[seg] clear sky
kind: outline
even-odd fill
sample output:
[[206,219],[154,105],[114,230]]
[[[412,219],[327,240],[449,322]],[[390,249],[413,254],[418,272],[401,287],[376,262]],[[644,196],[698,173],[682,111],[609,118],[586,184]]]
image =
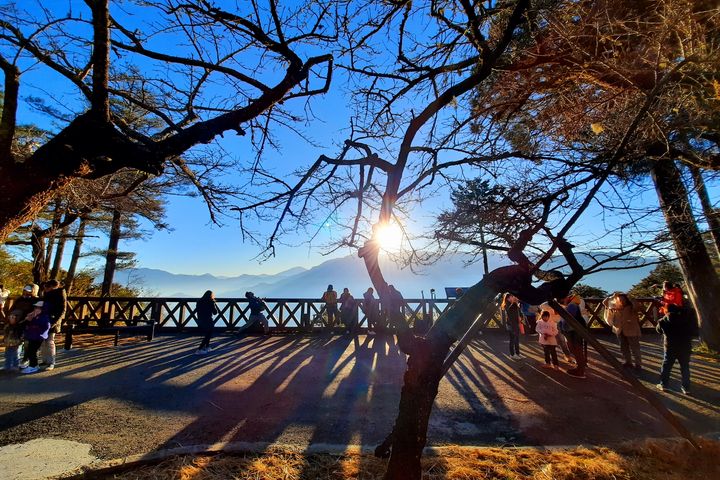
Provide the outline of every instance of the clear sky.
[[[225,226],[219,227],[210,223],[206,206],[199,197],[185,198],[173,197],[169,202],[166,221],[172,227],[172,231],[159,231],[142,240],[124,241],[120,249],[136,252],[139,266],[166,270],[175,273],[228,275],[274,273],[296,266],[309,267],[317,264],[328,258],[357,253],[348,249],[340,250],[329,257],[322,257],[320,247],[330,239],[333,232],[323,230],[314,243],[315,248],[299,244],[305,239],[296,237],[287,239],[293,246],[277,245],[276,256],[262,263],[253,258],[259,253],[258,246],[243,244],[238,221],[225,219]],[[277,128],[273,133],[281,146],[281,151],[267,150],[266,160],[281,171],[288,171],[300,165],[310,165],[320,154],[333,155],[338,152],[338,144],[347,137],[348,116],[346,107],[347,99],[343,92],[342,74],[336,71],[331,93],[309,100],[317,119],[302,128],[315,145],[301,140],[288,129]],[[50,73],[48,69],[36,67],[23,74],[21,97],[53,95],[59,105],[77,103],[77,91],[56,74]],[[597,209],[588,213],[584,222],[575,229],[580,235],[603,228],[601,211]],[[222,142],[227,150],[236,155],[249,155],[246,140],[236,138],[230,132]],[[31,110],[25,104],[20,111],[20,122],[50,127],[48,119]],[[82,1],[68,1],[44,2],[44,4],[62,10],[71,4],[76,12],[87,8]],[[416,218],[421,223],[429,222],[433,210],[440,208],[436,204]],[[92,247],[104,248],[105,238],[90,241]],[[648,191],[645,196],[648,202],[657,202],[652,191]]]

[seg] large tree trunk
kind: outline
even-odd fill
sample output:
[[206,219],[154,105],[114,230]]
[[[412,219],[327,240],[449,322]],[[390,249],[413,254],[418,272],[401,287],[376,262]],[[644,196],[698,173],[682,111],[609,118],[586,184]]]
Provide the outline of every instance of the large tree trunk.
[[696,167],[690,167],[696,192],[700,200],[704,216],[708,224],[709,230],[713,240],[716,255],[720,260],[720,212],[714,208],[710,199],[701,171]]
[[45,260],[45,239],[42,229],[34,227],[31,230],[31,240],[30,240],[32,252],[33,263],[32,268],[33,282],[39,285],[46,279]]
[[687,191],[683,183],[678,169],[672,160],[658,160],[653,165],[652,174],[661,208],[664,214],[683,273],[691,301],[697,313],[702,339],[714,351],[720,351],[720,323],[717,318],[720,311],[720,280],[714,268],[690,207]]
[[467,331],[480,313],[484,311],[499,292],[511,292],[523,300],[533,304],[539,304],[552,298],[559,298],[567,295],[571,282],[561,279],[549,282],[536,289],[531,285],[532,277],[527,267],[516,265],[496,269],[484,276],[483,280],[469,289],[462,297],[443,313],[424,338],[414,337],[409,352],[408,367],[405,373],[399,411],[393,431],[384,444],[376,448],[376,455],[385,456],[391,442],[390,459],[384,480],[419,480],[421,476],[420,458],[426,442],[428,422],[443,373],[443,363],[453,343]]
[[44,264],[43,270],[46,272],[50,271],[50,266],[53,256],[56,240],[57,230],[61,220],[62,212],[61,214],[62,201],[60,197],[57,197],[54,202],[53,215],[51,224],[46,231],[47,240]]
[[106,261],[103,281],[101,289],[101,296],[110,296],[118,255],[118,247],[120,238],[122,222],[122,213],[117,208],[113,212],[109,242],[106,257]]
[[65,286],[68,292],[71,292],[81,251],[84,240],[85,230],[87,221],[85,217],[81,217],[75,236],[75,243],[72,254],[70,263],[65,280]]
[[65,245],[67,240],[69,225],[66,225],[61,229],[60,234],[57,240],[54,262],[52,268],[50,272],[50,279],[57,279],[60,272],[64,253]]
[[47,236],[44,258],[43,271],[47,273],[50,271],[50,266],[53,256],[55,249],[55,245],[56,237],[52,234]]

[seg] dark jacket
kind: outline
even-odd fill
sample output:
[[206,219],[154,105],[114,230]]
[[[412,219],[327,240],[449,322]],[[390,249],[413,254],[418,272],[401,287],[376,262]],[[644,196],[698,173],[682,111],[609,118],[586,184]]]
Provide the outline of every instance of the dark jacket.
[[34,296],[27,296],[29,297],[20,296],[13,301],[7,312],[14,312],[21,311],[15,314],[19,316],[18,321],[23,322],[26,316],[34,310],[34,304],[38,302],[41,298]]
[[59,333],[66,313],[67,299],[67,295],[65,289],[61,287],[46,292],[43,298],[44,305],[43,308],[43,313],[48,315],[51,327],[51,331],[55,333]]
[[363,309],[368,316],[372,314],[376,315],[378,310],[378,303],[373,294],[366,291],[363,295]]
[[218,310],[215,301],[211,299],[200,299],[196,305],[196,310],[198,327],[202,329],[212,329],[214,325],[213,316],[218,314]]
[[51,328],[51,324],[49,316],[43,307],[43,311],[28,322],[25,327],[24,334],[25,339],[33,341],[41,341],[47,339]]
[[[576,342],[581,340],[583,338],[578,334],[577,334],[570,324],[563,319],[561,319],[558,326],[560,330],[568,339]],[[582,315],[579,305],[571,302],[565,307],[568,313],[570,313],[576,321],[578,321],[583,327],[587,327],[586,322]]]
[[503,310],[503,315],[505,323],[505,328],[506,330],[515,334],[520,334],[520,324],[522,320],[522,314],[520,306],[518,303],[508,303]]
[[664,317],[660,319],[656,328],[657,331],[664,334],[664,343],[666,346],[682,348],[690,348],[692,339],[695,335],[697,330],[693,316],[686,308],[673,308],[675,305],[669,305],[669,311]]
[[266,306],[265,302],[261,299],[256,297],[249,298],[249,303],[250,311],[251,315],[255,315],[262,314]]

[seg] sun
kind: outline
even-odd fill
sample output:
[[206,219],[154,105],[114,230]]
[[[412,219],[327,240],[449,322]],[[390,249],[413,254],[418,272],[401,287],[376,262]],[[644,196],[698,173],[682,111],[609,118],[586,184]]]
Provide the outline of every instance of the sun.
[[385,223],[377,225],[374,229],[374,237],[380,246],[382,248],[387,251],[395,251],[400,249],[402,243],[403,233],[401,228],[396,223]]

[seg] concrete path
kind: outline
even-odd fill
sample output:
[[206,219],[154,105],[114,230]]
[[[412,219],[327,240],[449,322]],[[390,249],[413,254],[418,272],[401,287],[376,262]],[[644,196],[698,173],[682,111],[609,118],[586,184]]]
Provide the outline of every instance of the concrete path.
[[[4,374],[0,379],[0,445],[16,444],[39,438],[65,439],[92,445],[91,453],[100,458],[113,458],[190,445],[244,442],[278,442],[303,447],[322,444],[375,446],[391,429],[396,415],[405,361],[391,338],[328,336],[219,337],[213,340],[215,350],[208,356],[192,355],[199,338],[177,335],[159,337],[151,343],[127,343],[119,348],[99,347],[61,352],[55,371],[21,376]],[[535,445],[608,444],[630,439],[676,435],[644,400],[634,393],[592,353],[588,379],[575,379],[561,372],[541,368],[541,350],[534,336],[524,338],[524,360],[511,360],[505,355],[507,340],[500,332],[480,336],[442,382],[429,429],[429,444],[492,445],[504,444]],[[720,364],[694,360],[692,367],[695,396],[687,397],[677,392],[658,393],[695,433],[712,435],[720,431]],[[648,366],[641,378],[654,387],[662,351],[658,336],[646,336],[642,346]],[[602,339],[615,353],[619,352],[610,336]],[[680,389],[676,370],[672,379],[674,388]]]

